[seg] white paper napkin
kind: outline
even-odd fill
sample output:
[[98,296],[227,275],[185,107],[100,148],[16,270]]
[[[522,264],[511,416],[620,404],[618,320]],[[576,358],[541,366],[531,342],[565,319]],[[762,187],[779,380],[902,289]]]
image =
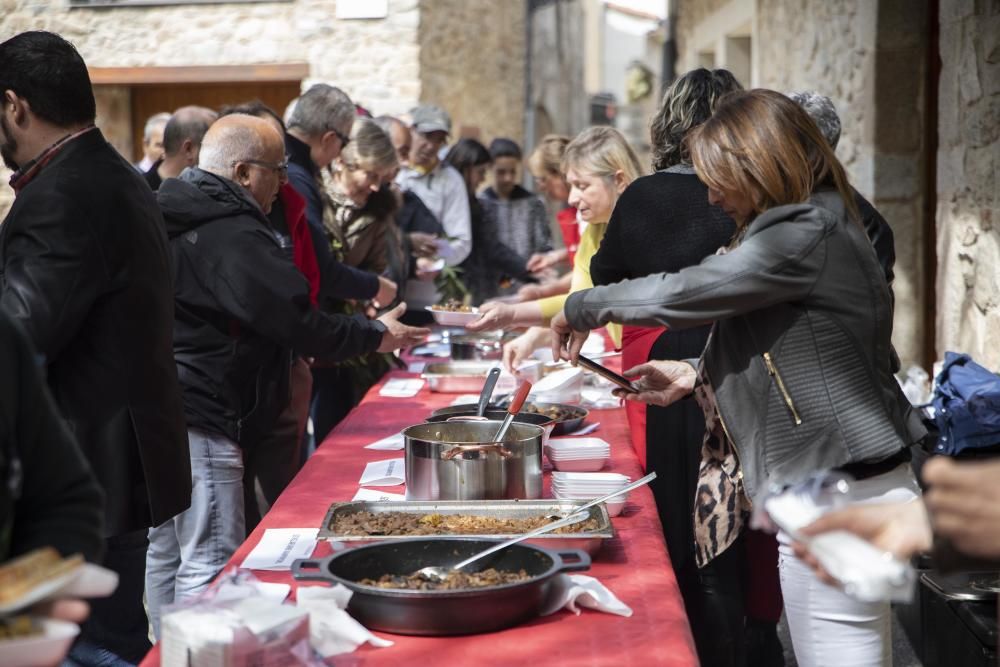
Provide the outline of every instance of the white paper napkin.
[[292,562],[297,559],[310,557],[316,545],[319,528],[283,528],[281,529],[266,529],[260,541],[242,562],[241,567],[247,569],[279,571],[289,570]]
[[379,648],[392,646],[393,642],[376,636],[350,616],[345,610],[352,594],[350,590],[338,583],[332,587],[318,586],[300,586],[297,590],[297,607],[309,613],[310,629],[310,642],[313,648],[325,658],[351,652],[365,642]]
[[630,617],[633,613],[631,609],[617,598],[614,594],[596,579],[585,575],[568,574],[560,574],[553,583],[549,597],[542,609],[540,615],[544,616],[549,615],[560,609],[565,608],[577,615],[581,614],[580,606],[626,617]]
[[394,486],[405,482],[405,458],[395,458],[386,460],[371,462],[367,464],[359,483],[362,486]]
[[375,450],[385,450],[389,451],[396,450],[402,450],[404,447],[404,439],[402,433],[398,433],[386,437],[365,446],[365,448]]
[[368,501],[372,502],[395,501],[403,501],[407,499],[404,494],[400,494],[390,493],[378,490],[365,488],[360,488],[351,501]]
[[478,403],[479,396],[475,394],[461,394],[451,401],[450,405],[452,406],[466,404],[474,404]]
[[385,397],[398,397],[402,398],[415,396],[423,386],[425,381],[420,378],[392,378],[385,383],[379,391],[379,395]]

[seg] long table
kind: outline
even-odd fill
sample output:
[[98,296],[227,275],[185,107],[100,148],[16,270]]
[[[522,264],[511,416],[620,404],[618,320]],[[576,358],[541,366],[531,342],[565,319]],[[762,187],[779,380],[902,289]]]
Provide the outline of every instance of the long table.
[[[652,494],[646,486],[631,493],[623,515],[613,520],[617,535],[596,554],[589,574],[599,579],[635,612],[627,618],[585,609],[579,617],[565,610],[507,630],[483,635],[431,638],[383,634],[396,644],[381,650],[364,645],[352,654],[335,657],[335,665],[502,665],[506,667],[545,665],[588,666],[697,665],[697,657],[678,587],[668,556]],[[373,388],[358,407],[330,434],[233,557],[228,566],[240,564],[269,528],[319,527],[331,502],[350,500],[356,492],[361,475],[367,462],[403,456],[402,452],[367,450],[363,446],[421,421],[434,409],[448,405],[456,395],[431,393],[425,385],[414,398],[390,398],[378,396],[381,383]],[[589,421],[601,422],[596,435],[612,444],[611,470],[636,478],[643,473],[629,443],[628,428],[623,408],[592,411]],[[288,572],[254,572],[262,581],[296,584]],[[331,553],[329,544],[321,541],[313,556],[320,557]],[[417,374],[396,371],[383,378],[413,377]],[[143,665],[157,664],[155,649]],[[379,487],[389,492],[402,493],[401,487]]]

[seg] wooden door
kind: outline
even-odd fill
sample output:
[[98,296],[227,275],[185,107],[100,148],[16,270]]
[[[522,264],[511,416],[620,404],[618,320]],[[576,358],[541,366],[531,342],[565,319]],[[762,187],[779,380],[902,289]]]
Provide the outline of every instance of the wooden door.
[[188,105],[198,105],[218,110],[225,106],[260,99],[282,116],[288,103],[300,94],[300,81],[279,81],[275,82],[201,83],[181,83],[134,85],[131,90],[132,129],[134,152],[133,160],[141,159],[144,124],[150,116],[163,111],[170,113],[180,107]]

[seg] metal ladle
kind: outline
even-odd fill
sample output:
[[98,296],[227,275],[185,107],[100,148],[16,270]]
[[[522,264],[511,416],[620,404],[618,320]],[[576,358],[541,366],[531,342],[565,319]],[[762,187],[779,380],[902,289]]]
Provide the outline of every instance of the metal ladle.
[[526,539],[583,521],[590,515],[586,511],[577,511],[569,516],[555,522],[549,523],[519,536],[494,545],[489,548],[451,566],[427,566],[418,570],[415,574],[429,581],[440,582],[445,581],[450,573],[460,570],[470,564],[486,556],[494,553]]

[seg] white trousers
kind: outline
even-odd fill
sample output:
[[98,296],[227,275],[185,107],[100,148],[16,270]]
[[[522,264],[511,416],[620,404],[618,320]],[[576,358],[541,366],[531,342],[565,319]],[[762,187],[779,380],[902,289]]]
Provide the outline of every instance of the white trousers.
[[[779,571],[785,610],[797,663],[801,667],[891,667],[891,611],[889,602],[868,603],[853,599],[838,589],[821,582],[804,563],[794,556],[790,538],[779,531]],[[870,504],[910,501],[919,495],[919,488],[908,464],[904,464],[887,473],[852,483],[852,495],[859,503]]]

